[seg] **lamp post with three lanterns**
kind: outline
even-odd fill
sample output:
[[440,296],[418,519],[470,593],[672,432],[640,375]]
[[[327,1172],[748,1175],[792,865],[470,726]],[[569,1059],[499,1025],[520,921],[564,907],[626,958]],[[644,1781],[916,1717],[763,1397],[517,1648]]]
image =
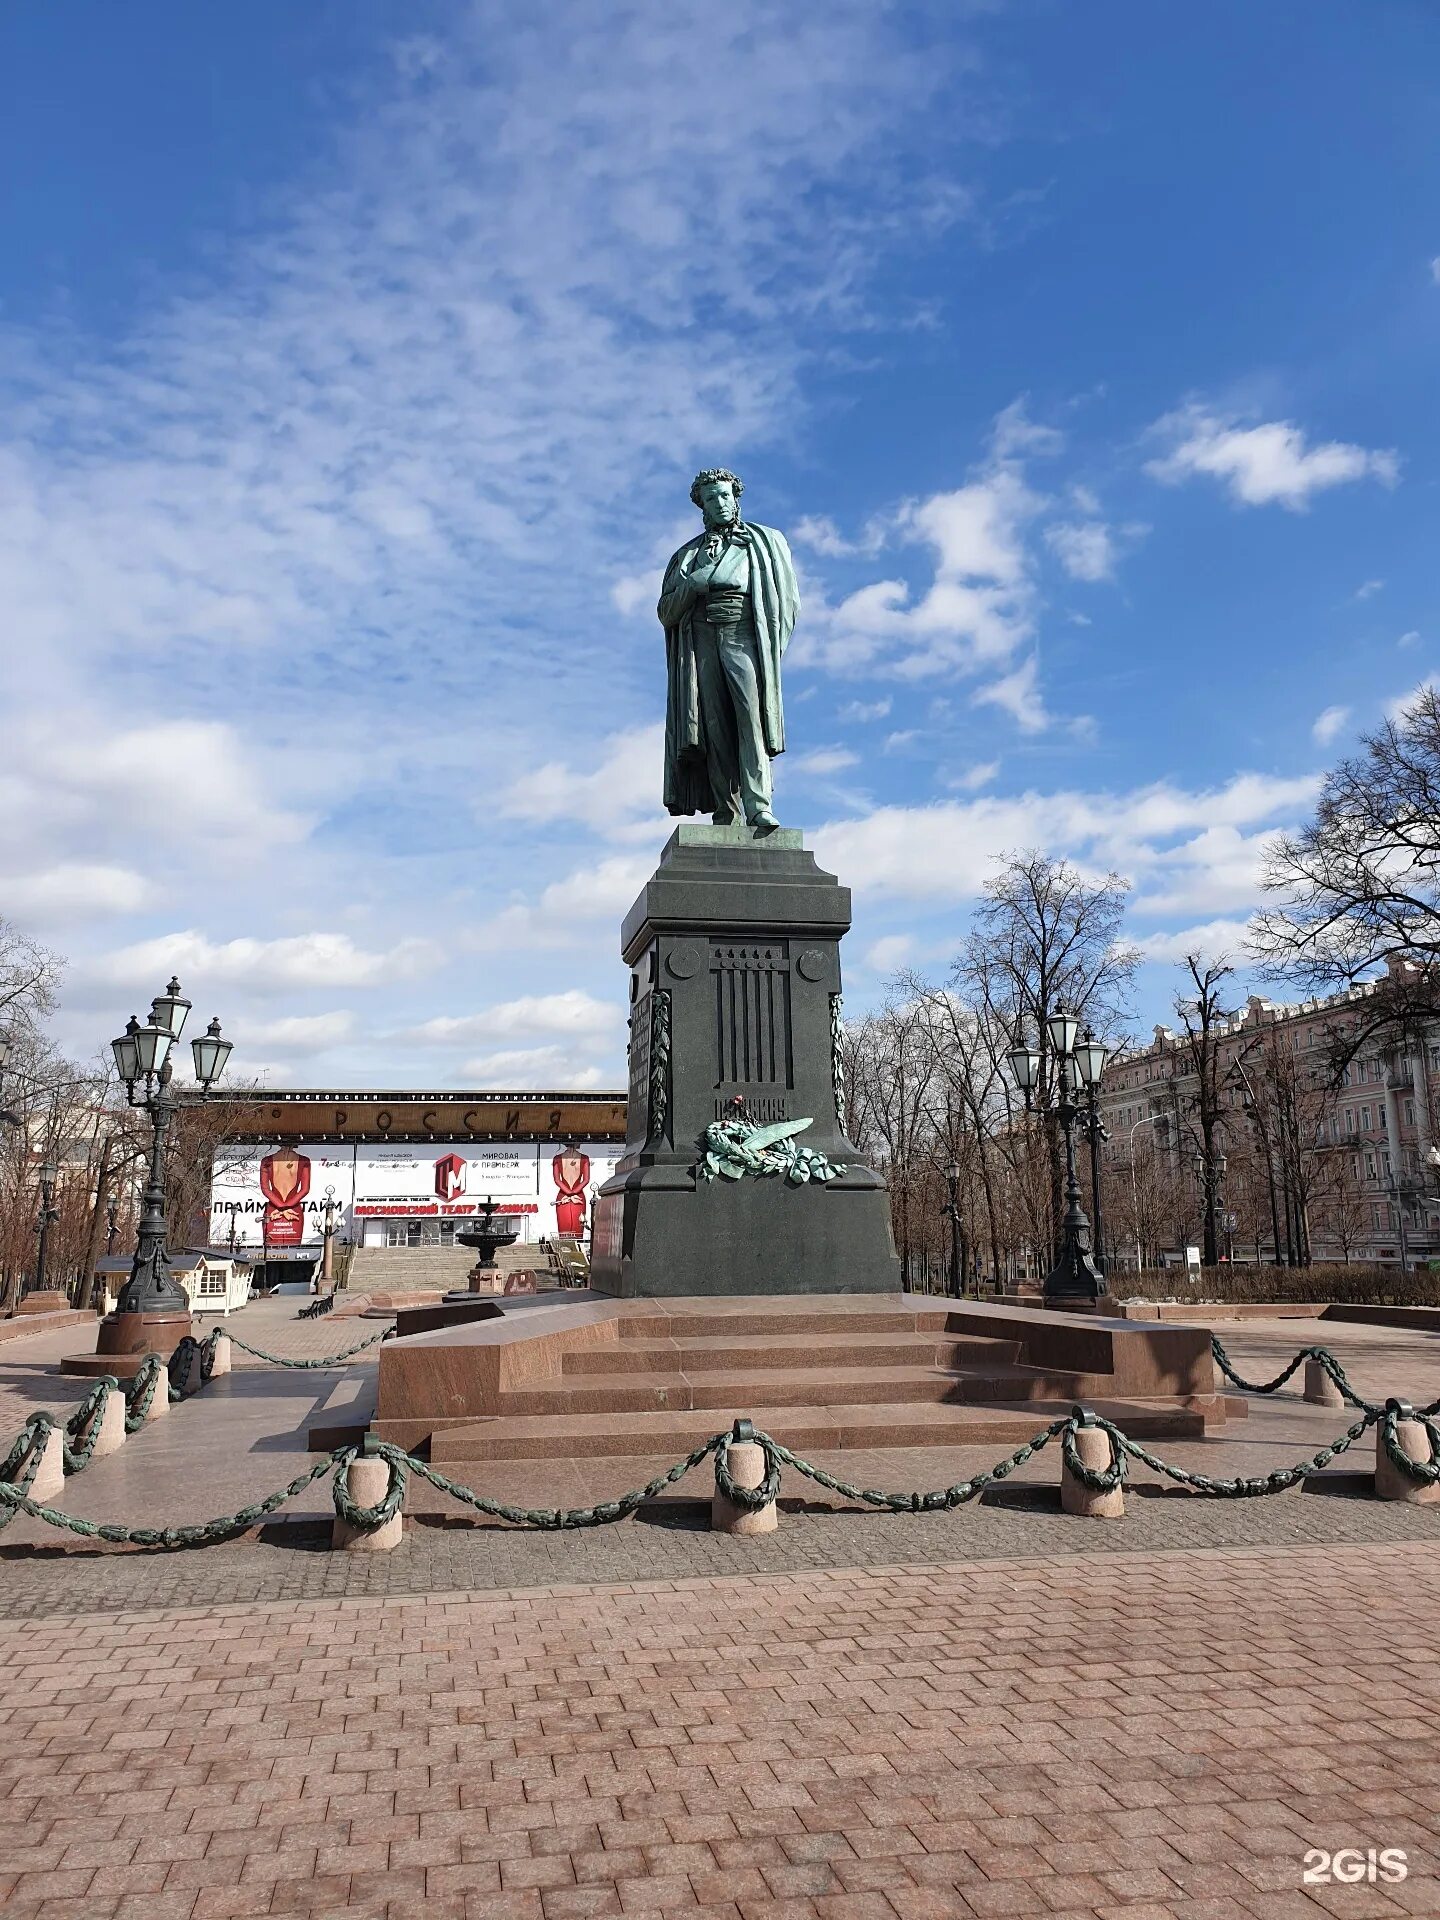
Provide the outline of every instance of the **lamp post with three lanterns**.
[[[170,1272],[166,1246],[165,1149],[179,1100],[172,1088],[173,1071],[172,1050],[182,1033],[192,1003],[181,994],[178,979],[172,977],[165,992],[154,999],[148,1020],[142,1025],[133,1015],[111,1048],[131,1107],[145,1110],[152,1127],[151,1153],[131,1273],[118,1298],[115,1312],[101,1323],[97,1352],[109,1356],[130,1356],[137,1367],[149,1351],[168,1355],[190,1329],[189,1298]],[[191,1041],[195,1079],[206,1095],[225,1068],[233,1044],[221,1035],[219,1019],[212,1019],[206,1033]]]
[[[1098,1226],[1099,1212],[1098,1141],[1104,1136],[1095,1097],[1108,1051],[1087,1027],[1082,1038],[1079,1019],[1060,1006],[1045,1021],[1057,1098],[1053,1105],[1063,1133],[1065,1156],[1065,1201],[1060,1252],[1044,1281],[1045,1300],[1071,1307],[1092,1304],[1107,1292],[1104,1272],[1093,1257],[1090,1222],[1082,1207],[1075,1160],[1074,1129],[1076,1118],[1084,1118],[1091,1137],[1093,1182]],[[1024,1096],[1026,1111],[1032,1111],[1040,1077],[1041,1055],[1026,1044],[1023,1034],[1018,1036],[1006,1055],[1012,1075]]]

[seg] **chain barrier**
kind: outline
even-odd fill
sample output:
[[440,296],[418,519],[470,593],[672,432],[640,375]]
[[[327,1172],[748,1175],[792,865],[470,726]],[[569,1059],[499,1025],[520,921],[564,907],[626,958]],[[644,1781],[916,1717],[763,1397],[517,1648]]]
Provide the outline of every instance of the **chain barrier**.
[[[1218,1337],[1211,1335],[1212,1358],[1226,1378],[1244,1391],[1266,1394],[1279,1391],[1306,1360],[1314,1360],[1322,1367],[1347,1403],[1362,1411],[1378,1416],[1386,1410],[1383,1405],[1366,1400],[1355,1391],[1343,1367],[1331,1350],[1317,1345],[1301,1349],[1282,1371],[1267,1382],[1254,1382],[1246,1379],[1237,1372]],[[1418,1418],[1427,1419],[1440,1412],[1440,1396],[1425,1407],[1418,1410]]]
[[[1428,1463],[1411,1460],[1400,1447],[1394,1423],[1412,1415],[1403,1402],[1392,1401],[1384,1409],[1364,1413],[1340,1436],[1306,1460],[1262,1477],[1218,1478],[1168,1463],[1107,1419],[1080,1406],[1050,1422],[1004,1460],[960,1483],[927,1492],[894,1492],[855,1486],[802,1457],[763,1431],[741,1422],[742,1431],[716,1433],[644,1486],[586,1508],[525,1509],[483,1495],[390,1443],[370,1441],[364,1457],[384,1459],[390,1471],[386,1492],[374,1506],[359,1505],[348,1492],[347,1468],[362,1452],[355,1446],[334,1449],[289,1485],[229,1515],[195,1525],[163,1528],[128,1527],[83,1519],[30,1500],[26,1494],[38,1455],[32,1447],[28,1472],[23,1460],[26,1436],[15,1444],[0,1480],[1,1527],[19,1510],[80,1536],[128,1546],[182,1548],[215,1544],[245,1531],[330,1472],[335,1513],[358,1532],[373,1532],[400,1511],[411,1473],[475,1511],[530,1530],[559,1531],[606,1525],[625,1519],[714,1454],[716,1489],[738,1506],[754,1512],[778,1496],[783,1466],[847,1498],[895,1512],[946,1512],[971,1501],[1059,1438],[1067,1470],[1091,1492],[1109,1492],[1126,1483],[1131,1459],[1201,1495],[1229,1498],[1263,1497],[1287,1490],[1346,1451],[1373,1426],[1380,1426],[1386,1451],[1399,1469],[1420,1484],[1440,1481],[1440,1423],[1424,1418],[1433,1459]],[[766,1475],[760,1487],[737,1486],[725,1461],[727,1446],[737,1437],[759,1444],[766,1458]],[[1087,1427],[1105,1431],[1113,1446],[1109,1468],[1090,1468],[1078,1456],[1075,1433]],[[42,1428],[49,1416],[36,1415],[26,1431]]]
[[253,1347],[233,1333],[228,1336],[234,1345],[256,1358],[288,1368],[300,1370],[319,1370],[338,1364],[394,1335],[396,1328],[390,1327],[350,1348],[322,1358],[310,1359],[285,1358]]
[[[1307,1459],[1263,1476],[1222,1478],[1170,1464],[1104,1417],[1078,1405],[1050,1422],[1004,1459],[964,1481],[929,1491],[898,1492],[858,1486],[807,1460],[745,1419],[702,1442],[659,1476],[613,1499],[581,1508],[523,1508],[485,1496],[389,1442],[369,1441],[364,1457],[384,1459],[390,1472],[385,1495],[371,1507],[358,1504],[348,1492],[348,1465],[362,1453],[355,1445],[335,1449],[284,1488],[221,1518],[176,1528],[128,1527],[71,1516],[28,1497],[50,1432],[59,1425],[47,1411],[33,1413],[0,1466],[0,1531],[19,1511],[86,1538],[127,1546],[183,1548],[215,1544],[247,1530],[327,1473],[333,1473],[332,1496],[336,1515],[359,1533],[373,1532],[400,1512],[411,1473],[476,1512],[531,1530],[559,1531],[611,1524],[631,1515],[713,1455],[716,1491],[743,1510],[757,1511],[777,1498],[786,1466],[843,1498],[891,1512],[953,1511],[1003,1480],[1059,1438],[1066,1471],[1091,1492],[1105,1494],[1126,1484],[1131,1459],[1198,1494],[1226,1498],[1262,1497],[1286,1491],[1329,1464],[1376,1426],[1387,1458],[1411,1481],[1428,1486],[1440,1483],[1440,1402],[1418,1410],[1395,1398],[1377,1406],[1356,1396],[1334,1356],[1323,1348],[1305,1349],[1275,1380],[1258,1386],[1237,1375],[1219,1341],[1212,1339],[1215,1361],[1235,1384],[1249,1391],[1275,1392],[1307,1357],[1318,1359],[1361,1415],[1346,1431]],[[110,1393],[124,1391],[127,1433],[142,1425],[163,1378],[175,1399],[183,1396],[197,1353],[202,1383],[211,1376],[221,1329],[200,1342],[187,1335],[166,1367],[157,1355],[148,1356],[125,1390],[112,1376],[101,1377],[63,1427],[66,1473],[79,1472],[91,1459]],[[730,1473],[726,1457],[731,1440],[757,1443],[765,1460],[764,1480],[755,1488],[740,1487]],[[1111,1439],[1112,1461],[1104,1470],[1088,1466],[1079,1457],[1075,1434],[1082,1428],[1100,1429]],[[1400,1445],[1397,1422],[1417,1419],[1427,1432],[1430,1461],[1413,1460]],[[317,1361],[286,1361],[227,1336],[256,1357],[302,1368],[321,1368],[378,1343],[394,1331],[389,1329],[343,1354]]]
[[247,1530],[333,1469],[339,1478],[357,1450],[348,1446],[327,1455],[289,1485],[227,1516],[202,1523],[163,1528],[132,1527],[111,1523],[100,1523],[69,1514],[30,1499],[18,1487],[0,1482],[0,1503],[8,1509],[0,1526],[20,1512],[86,1539],[100,1539],[110,1544],[155,1548],[191,1548],[219,1543]]
[[[44,1409],[31,1414],[0,1466],[0,1532],[10,1523],[17,1511],[33,1511],[24,1499],[37,1474],[50,1432],[61,1431],[64,1474],[80,1473],[92,1460],[111,1395],[120,1392],[125,1402],[124,1427],[128,1437],[145,1424],[162,1381],[170,1402],[180,1402],[204,1386],[212,1377],[221,1338],[228,1338],[256,1357],[290,1367],[323,1368],[374,1345],[394,1332],[393,1326],[342,1354],[315,1361],[291,1360],[261,1352],[218,1327],[202,1340],[185,1334],[167,1360],[149,1353],[124,1388],[114,1375],[100,1376],[63,1425]],[[286,1490],[223,1521],[206,1523],[200,1529],[119,1529],[125,1543],[144,1545],[201,1545],[242,1530],[311,1483],[325,1469],[323,1465]],[[57,1514],[52,1523],[83,1532],[92,1526]],[[189,1385],[195,1358],[199,1359],[199,1381],[193,1388]],[[344,1475],[337,1475],[336,1506],[340,1509]],[[403,1470],[398,1493],[393,1494],[395,1511],[404,1491]],[[55,1510],[34,1508],[39,1517],[48,1519]],[[354,1522],[364,1530],[381,1523],[362,1520]],[[98,1537],[110,1539],[113,1535],[101,1527]],[[196,1538],[179,1538],[188,1531]]]

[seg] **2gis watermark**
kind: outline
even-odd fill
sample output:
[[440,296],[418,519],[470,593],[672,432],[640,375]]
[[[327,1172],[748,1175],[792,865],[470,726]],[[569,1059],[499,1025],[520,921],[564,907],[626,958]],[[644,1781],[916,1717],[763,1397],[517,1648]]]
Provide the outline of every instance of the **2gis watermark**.
[[1322,1884],[1399,1883],[1408,1877],[1407,1853],[1397,1848],[1384,1849],[1347,1847],[1332,1851],[1319,1848],[1308,1849],[1304,1856],[1303,1883]]

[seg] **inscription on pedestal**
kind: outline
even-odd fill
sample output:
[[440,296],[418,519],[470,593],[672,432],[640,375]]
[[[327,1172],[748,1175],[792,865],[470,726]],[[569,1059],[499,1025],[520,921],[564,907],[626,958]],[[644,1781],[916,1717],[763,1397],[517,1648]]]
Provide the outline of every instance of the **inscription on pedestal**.
[[730,1096],[717,1096],[714,1102],[714,1119],[719,1120],[743,1119],[754,1123],[766,1123],[790,1119],[789,1100],[784,1096],[745,1096],[737,1094]]

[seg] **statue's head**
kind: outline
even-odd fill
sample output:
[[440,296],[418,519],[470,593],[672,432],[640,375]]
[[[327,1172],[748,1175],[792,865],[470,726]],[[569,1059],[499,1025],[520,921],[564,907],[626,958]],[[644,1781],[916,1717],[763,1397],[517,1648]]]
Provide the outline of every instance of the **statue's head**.
[[707,527],[716,528],[730,524],[739,518],[739,499],[743,491],[743,484],[737,475],[727,469],[707,469],[696,475],[690,491],[692,502],[701,509]]

